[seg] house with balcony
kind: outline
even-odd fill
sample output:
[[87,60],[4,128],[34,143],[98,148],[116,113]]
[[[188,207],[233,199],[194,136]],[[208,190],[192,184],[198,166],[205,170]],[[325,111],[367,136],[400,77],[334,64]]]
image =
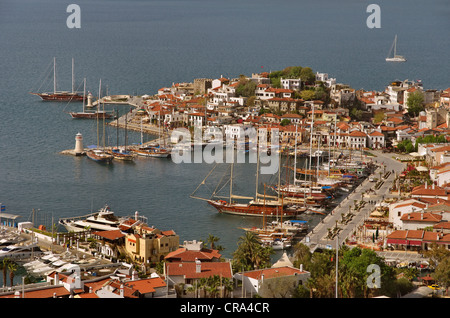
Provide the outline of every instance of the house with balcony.
[[127,254],[132,260],[143,264],[152,263],[156,263],[162,261],[166,255],[178,249],[179,245],[179,236],[172,230],[164,231],[151,227],[141,225],[136,227],[133,233],[126,234],[125,239],[125,250]]

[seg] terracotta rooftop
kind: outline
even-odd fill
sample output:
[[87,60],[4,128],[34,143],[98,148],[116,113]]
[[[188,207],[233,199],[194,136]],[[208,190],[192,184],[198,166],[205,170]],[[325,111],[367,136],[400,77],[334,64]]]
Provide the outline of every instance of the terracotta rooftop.
[[221,255],[218,250],[208,249],[204,248],[199,251],[191,250],[184,248],[180,248],[166,255],[165,259],[170,261],[174,261],[176,260],[182,262],[195,262],[196,259],[199,259],[201,261],[211,261],[214,259],[220,259]]
[[404,221],[427,222],[440,222],[442,219],[442,215],[434,213],[430,213],[412,212],[413,213],[409,213],[402,215],[401,220]]
[[170,276],[182,276],[187,279],[194,279],[214,276],[216,275],[220,275],[223,277],[231,279],[232,275],[231,264],[228,262],[201,262],[201,268],[200,272],[196,272],[197,264],[194,262],[184,262],[180,263],[176,262],[177,263],[166,263],[166,273],[168,272]]

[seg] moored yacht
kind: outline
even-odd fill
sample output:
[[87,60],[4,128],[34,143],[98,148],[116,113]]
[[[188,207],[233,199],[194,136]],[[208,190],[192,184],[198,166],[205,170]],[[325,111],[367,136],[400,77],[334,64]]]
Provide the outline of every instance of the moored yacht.
[[[117,230],[122,223],[127,220],[131,219],[131,217],[118,217],[113,213],[107,205],[101,209],[97,212],[81,216],[75,217],[63,218],[59,220],[59,224],[63,225],[68,231],[78,232],[90,229],[91,230],[98,231]],[[135,222],[141,222],[145,223],[146,219],[145,217],[139,216],[138,212],[136,212],[134,218]]]
[[41,255],[43,253],[38,246],[37,242],[25,242],[3,247],[0,251],[0,260],[7,258],[13,260],[21,260],[35,256]]

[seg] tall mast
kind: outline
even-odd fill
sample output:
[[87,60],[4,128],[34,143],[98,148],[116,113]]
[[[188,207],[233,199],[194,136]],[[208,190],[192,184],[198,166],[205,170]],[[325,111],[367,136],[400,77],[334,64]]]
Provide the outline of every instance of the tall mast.
[[54,57],[54,61],[53,65],[54,63],[53,69],[54,85],[54,92],[56,95],[56,57]]
[[74,60],[72,57],[72,93],[74,93]]
[[395,35],[394,44],[394,58],[396,55],[396,47],[397,39],[397,35]]
[[235,164],[231,163],[231,169],[230,184],[230,189],[229,202],[231,205],[232,199],[232,188],[233,182],[232,184],[233,174],[233,165]]
[[297,167],[297,127],[298,127],[296,123],[295,128],[296,128],[295,133],[295,143],[294,160],[294,177],[293,182],[295,186],[297,179],[296,181]]
[[97,149],[99,146],[99,117],[100,105],[101,89],[101,80],[100,78],[99,89],[99,95],[97,103]]
[[86,92],[85,94],[86,90],[86,78],[84,78],[84,82],[83,97],[83,114],[85,111],[85,96]]
[[255,196],[255,201],[258,201],[258,190],[259,174],[259,151],[258,146],[256,150],[257,152],[257,162],[256,175]]
[[312,144],[313,134],[314,116],[314,104],[312,104],[312,117],[310,131],[310,153],[309,168],[309,172],[310,180],[312,183],[311,177],[312,179],[312,173],[311,175],[312,169]]
[[129,112],[125,113],[125,152],[127,149],[127,113]]

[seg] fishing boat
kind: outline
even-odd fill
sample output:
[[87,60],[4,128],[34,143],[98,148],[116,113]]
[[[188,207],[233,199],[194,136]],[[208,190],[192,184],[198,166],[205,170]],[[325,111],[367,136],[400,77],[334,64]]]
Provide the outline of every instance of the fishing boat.
[[72,59],[72,92],[64,91],[57,91],[56,68],[56,57],[53,60],[53,92],[40,92],[42,93],[31,92],[30,94],[38,96],[44,101],[54,101],[58,102],[75,101],[82,101],[85,97],[81,95],[77,92],[75,92],[74,87],[74,60]]
[[146,223],[146,218],[140,215],[136,212],[134,217],[120,217],[116,216],[114,212],[110,210],[109,206],[106,205],[97,212],[81,216],[65,218],[61,218],[58,223],[63,226],[69,231],[79,232],[89,229],[93,231],[100,231],[117,230],[121,224],[122,224],[127,220],[132,219],[136,222]]
[[[397,54],[397,35],[395,35],[394,41],[387,58],[386,59],[387,62],[406,62],[406,58],[404,56],[398,55]],[[392,49],[394,53],[392,57],[390,57],[392,52]]]

